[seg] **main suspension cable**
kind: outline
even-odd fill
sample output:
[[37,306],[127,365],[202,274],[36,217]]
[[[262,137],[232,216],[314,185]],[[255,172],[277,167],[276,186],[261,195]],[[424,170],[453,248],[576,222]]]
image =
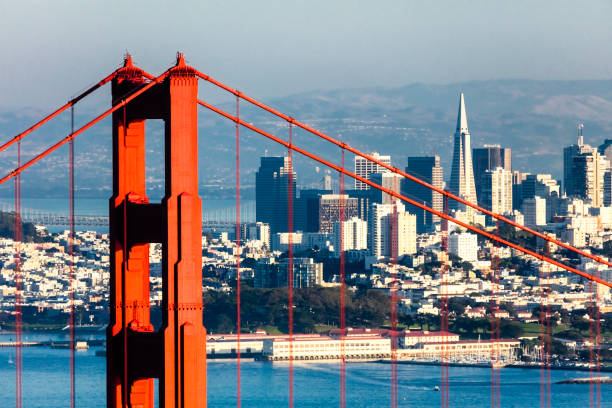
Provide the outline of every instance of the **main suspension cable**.
[[530,228],[509,219],[475,204],[445,190],[428,183],[410,174],[381,161],[325,134],[298,121],[293,118],[278,111],[216,80],[211,77],[196,70],[196,74],[202,79],[270,113],[327,141],[345,149],[348,151],[382,167],[394,173],[404,177],[431,190],[492,217],[498,220],[536,236],[537,237],[600,263],[612,267],[612,262],[577,248]]
[[292,144],[290,144],[279,138],[269,133],[264,131],[249,123],[237,118],[222,110],[201,100],[197,100],[199,104],[233,121],[238,120],[241,125],[259,134],[326,166],[334,170],[339,171],[353,178],[405,202],[439,217],[445,219],[491,240],[498,242],[503,245],[517,250],[542,261],[559,267],[587,279],[612,288],[612,283],[590,274],[584,272],[521,246],[513,243],[465,222],[459,220],[389,189],[381,186],[365,178],[341,168],[341,167]]

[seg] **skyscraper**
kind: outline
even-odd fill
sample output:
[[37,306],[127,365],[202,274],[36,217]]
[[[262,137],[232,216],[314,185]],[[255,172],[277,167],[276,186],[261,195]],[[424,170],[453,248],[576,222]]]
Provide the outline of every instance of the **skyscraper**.
[[[359,156],[355,156],[354,161],[354,166],[355,174],[369,180],[372,173],[382,173],[390,171],[379,165]],[[390,156],[385,156],[379,155],[376,151],[368,154],[381,162],[390,165],[391,164],[391,160]],[[354,182],[355,190],[369,190],[370,186],[360,181],[355,179]]]
[[358,212],[358,204],[357,199],[351,198],[347,195],[331,194],[321,195],[319,202],[319,227],[318,231],[322,233],[332,233],[334,222],[340,221],[343,210],[344,211],[343,218],[346,220],[357,216]]
[[[401,183],[404,178],[403,176],[387,171],[382,173],[374,173],[370,174],[369,179],[376,184],[389,190],[400,193]],[[371,189],[370,197],[374,203],[389,204],[393,203],[396,199],[396,198],[389,194],[383,192],[377,189]]]
[[383,204],[373,203],[370,216],[368,223],[368,229],[370,232],[369,245],[372,255],[378,258],[388,258],[392,256],[399,258],[404,255],[416,253],[416,216],[407,212],[403,204],[399,201],[393,204]]
[[296,190],[295,186],[296,180],[296,174],[292,170],[290,176],[289,157],[261,157],[260,166],[256,174],[256,221],[270,224],[270,234],[273,235],[279,232],[287,232],[288,228],[289,202],[289,183],[291,179],[291,201],[295,203]]
[[[477,203],[472,162],[470,135],[468,128],[467,118],[463,92],[460,96],[456,131],[454,137],[454,147],[450,185],[450,189],[452,193],[459,196],[472,203]],[[450,208],[460,208],[459,204],[452,199],[449,203]]]
[[[440,189],[444,189],[445,185],[443,178],[443,169],[440,165],[439,155],[430,157],[408,157],[408,163],[405,172],[422,180]],[[443,196],[419,184],[408,179],[403,179],[401,188],[402,194],[406,196],[439,211],[443,211]],[[406,203],[407,210],[417,216],[417,232],[420,233],[426,232],[435,223],[439,221],[439,217]]]
[[482,192],[483,176],[487,170],[494,170],[498,168],[502,168],[508,171],[512,171],[511,162],[511,148],[503,148],[498,145],[485,145],[481,148],[475,148],[472,150],[473,168],[476,193],[479,205],[483,200]]
[[498,214],[512,213],[512,172],[500,167],[493,170],[486,170],[482,176],[481,182],[482,194],[481,198],[478,203],[491,211]]
[[595,148],[583,143],[582,129],[582,125],[578,125],[578,143],[564,148],[564,176],[563,185],[566,195],[589,199],[594,207],[598,207],[603,205],[604,197],[604,174],[608,169],[610,165],[609,161]]

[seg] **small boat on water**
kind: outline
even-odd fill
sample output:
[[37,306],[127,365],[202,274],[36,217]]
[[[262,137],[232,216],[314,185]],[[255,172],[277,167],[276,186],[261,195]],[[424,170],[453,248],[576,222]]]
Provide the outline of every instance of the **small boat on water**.
[[440,390],[439,386],[435,385],[433,390],[435,391],[439,391]]

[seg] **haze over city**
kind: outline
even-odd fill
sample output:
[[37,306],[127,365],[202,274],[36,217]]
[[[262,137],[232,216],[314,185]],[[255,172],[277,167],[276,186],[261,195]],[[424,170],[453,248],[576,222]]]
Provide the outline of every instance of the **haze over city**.
[[0,227],[0,384],[0,406],[191,408],[246,406],[261,407],[482,406],[599,407],[612,405],[612,135],[612,3],[601,0],[584,5],[569,1],[437,1],[433,2],[297,1],[240,2],[232,0],[182,2],[6,2],[0,5],[3,73],[0,79]]

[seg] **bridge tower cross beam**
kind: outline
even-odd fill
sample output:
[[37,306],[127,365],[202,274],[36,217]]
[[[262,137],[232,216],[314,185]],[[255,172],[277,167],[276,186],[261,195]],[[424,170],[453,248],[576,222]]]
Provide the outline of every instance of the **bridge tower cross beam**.
[[[177,54],[177,65],[170,69],[165,79],[113,114],[113,194],[109,204],[109,216],[111,256],[110,305],[111,319],[107,332],[107,402],[109,408],[154,408],[153,380],[159,378],[159,406],[166,408],[206,407],[206,365],[205,346],[206,332],[203,325],[201,246],[201,201],[198,195],[197,156],[197,99],[198,81],[195,70],[185,64],[182,54]],[[162,119],[165,123],[165,195],[161,203],[150,203],[146,195],[145,170],[145,122],[149,119]],[[162,325],[156,332],[150,322],[149,277],[149,243],[162,243],[162,278],[163,282]],[[129,54],[112,83],[113,104],[121,103],[121,97],[147,84],[144,73],[133,65]]]

